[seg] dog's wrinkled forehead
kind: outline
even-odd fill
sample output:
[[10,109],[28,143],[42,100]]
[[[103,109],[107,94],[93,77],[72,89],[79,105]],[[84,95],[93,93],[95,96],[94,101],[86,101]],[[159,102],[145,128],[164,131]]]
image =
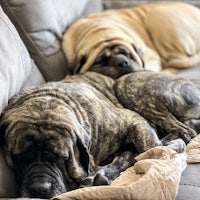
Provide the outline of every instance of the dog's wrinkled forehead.
[[113,46],[115,47],[106,48],[100,55],[100,56],[104,56],[108,58],[118,54],[123,54],[127,56],[130,56],[130,52],[131,54],[130,50],[127,49],[127,48],[120,46]]
[[67,156],[68,152],[65,152],[64,145],[67,143],[64,138],[72,138],[74,135],[69,135],[69,137],[64,137],[73,132],[69,124],[71,117],[66,107],[54,99],[44,102],[45,98],[39,97],[25,101],[22,105],[7,111],[4,116],[4,121],[7,125],[7,128],[5,132],[5,139],[8,144],[7,149],[15,154],[19,154],[24,151],[31,146],[33,141],[36,143],[43,142],[48,142],[49,147],[53,147],[55,152]]

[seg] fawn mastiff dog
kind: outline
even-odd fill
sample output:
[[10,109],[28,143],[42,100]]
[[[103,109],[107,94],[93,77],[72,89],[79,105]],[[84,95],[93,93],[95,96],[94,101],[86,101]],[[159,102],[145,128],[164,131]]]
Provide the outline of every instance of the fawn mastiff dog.
[[117,78],[124,74],[144,69],[149,69],[155,71],[160,71],[161,69],[175,71],[179,69],[196,66],[200,64],[200,32],[200,11],[197,7],[181,2],[157,2],[136,7],[121,9],[117,9],[109,10],[83,18],[72,24],[65,32],[63,38],[63,50],[66,56],[71,73],[85,72],[89,70],[101,73],[112,77]]

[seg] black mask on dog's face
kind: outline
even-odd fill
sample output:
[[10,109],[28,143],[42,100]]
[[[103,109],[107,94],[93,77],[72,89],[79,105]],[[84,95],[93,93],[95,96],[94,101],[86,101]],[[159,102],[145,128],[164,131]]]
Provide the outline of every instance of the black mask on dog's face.
[[[88,153],[86,147],[82,142],[83,142],[78,136],[73,138],[69,137],[70,134],[67,135],[67,129],[65,132],[63,128],[55,127],[56,131],[48,128],[44,130],[45,128],[42,133],[31,128],[27,129],[23,128],[19,131],[25,130],[27,132],[21,137],[17,137],[16,148],[18,152],[13,151],[9,151],[5,148],[6,155],[5,155],[7,162],[13,169],[15,173],[18,186],[18,196],[22,197],[31,198],[43,198],[48,199],[60,194],[79,188],[82,179],[84,179],[88,174],[89,160]],[[66,137],[59,136],[58,132],[59,133],[66,134]],[[46,136],[45,132],[51,132],[50,136],[44,137]],[[3,138],[7,144],[9,138],[5,137],[7,138]],[[66,152],[63,153],[62,145]],[[39,126],[37,125],[37,126],[39,130]],[[41,134],[41,138],[39,137]],[[58,150],[54,149],[58,148]]]
[[[14,170],[15,172],[19,188],[19,196],[24,197],[39,198],[43,198],[48,199],[52,197],[78,188],[81,181],[82,175],[84,179],[87,175],[87,168],[85,172],[84,169],[79,167],[79,164],[81,167],[81,161],[77,164],[79,158],[78,147],[72,150],[76,152],[69,152],[69,156],[68,158],[54,152],[50,149],[46,148],[49,143],[42,142],[41,149],[38,148],[39,142],[31,142],[31,146],[23,152],[18,155],[12,154],[11,158],[14,166],[15,166]],[[84,151],[82,148],[82,146],[80,151]],[[88,158],[83,157],[84,160]],[[78,143],[77,146],[80,146]]]
[[115,79],[118,78],[123,75],[144,69],[144,64],[142,58],[142,56],[138,49],[136,49],[133,45],[133,47],[140,57],[142,61],[143,65],[141,66],[131,57],[131,53],[127,49],[120,47],[115,47],[108,49],[105,50],[96,60],[89,70],[92,71],[103,74]]

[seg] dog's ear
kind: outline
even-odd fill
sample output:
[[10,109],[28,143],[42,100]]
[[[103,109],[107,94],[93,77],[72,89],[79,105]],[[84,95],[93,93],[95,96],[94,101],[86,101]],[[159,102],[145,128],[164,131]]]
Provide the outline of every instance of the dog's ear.
[[144,69],[145,65],[143,58],[143,53],[141,49],[137,47],[133,44],[132,45],[132,46],[135,51],[138,55],[142,63],[142,66]]
[[5,147],[6,143],[5,135],[7,127],[8,127],[8,124],[2,120],[2,116],[1,115],[0,124],[0,144],[3,148],[5,158],[7,163],[9,167],[13,168],[13,164],[10,154],[6,149]]
[[82,165],[83,165],[84,169],[88,174],[89,172],[89,162],[90,162],[89,158],[89,154],[88,149],[83,141],[79,138],[77,139],[77,143],[79,150],[80,154],[81,152],[80,161]]
[[8,126],[8,124],[4,122],[3,123],[3,118],[1,115],[0,122],[0,145],[6,144],[5,143],[5,132]]
[[84,142],[85,138],[83,138],[78,135],[76,135],[76,142],[73,140],[70,147],[70,157],[68,163],[68,169],[69,175],[78,181],[80,181],[88,175],[89,171],[90,162],[89,157],[88,147],[86,142],[85,140]]
[[73,70],[72,68],[73,74],[75,74],[79,73],[82,67],[86,62],[87,58],[86,60],[86,56],[82,56],[79,62],[79,64],[77,64],[74,68]]

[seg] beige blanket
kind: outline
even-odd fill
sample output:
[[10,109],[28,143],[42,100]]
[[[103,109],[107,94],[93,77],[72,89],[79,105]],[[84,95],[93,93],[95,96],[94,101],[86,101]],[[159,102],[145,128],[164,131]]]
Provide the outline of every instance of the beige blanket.
[[156,147],[149,150],[143,153],[136,157],[138,161],[135,165],[129,168],[124,172],[109,186],[102,186],[86,188],[80,189],[63,194],[56,197],[53,199],[62,200],[76,200],[74,199],[83,200],[131,200],[135,199],[156,200],[171,200],[176,198],[177,193],[179,185],[180,178],[183,171],[188,163],[193,163],[200,162],[200,135],[199,135],[191,141],[187,146],[185,152],[181,154],[179,154],[172,150],[166,147]]

